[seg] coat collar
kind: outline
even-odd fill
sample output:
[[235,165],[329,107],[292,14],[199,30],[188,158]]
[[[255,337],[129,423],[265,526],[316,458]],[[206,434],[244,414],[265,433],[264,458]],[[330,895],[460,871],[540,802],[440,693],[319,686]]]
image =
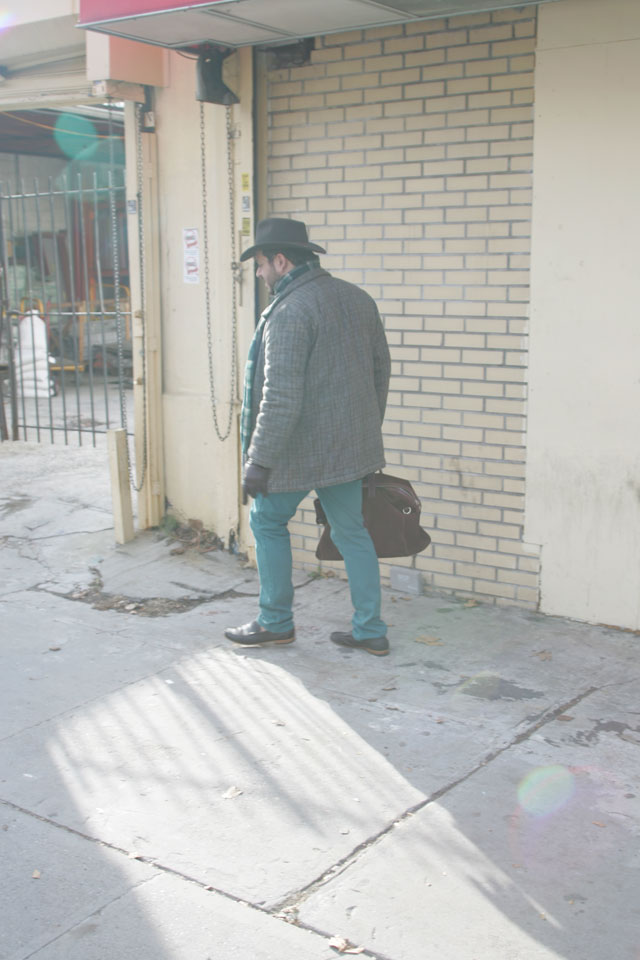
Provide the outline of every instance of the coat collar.
[[318,265],[306,270],[302,273],[294,278],[280,290],[276,294],[268,309],[271,312],[270,308],[276,306],[287,296],[293,291],[314,280],[327,278],[331,276],[327,271]]
[[300,276],[304,275],[319,266],[319,257],[313,257],[303,263],[293,267],[290,271],[280,278],[275,285],[275,291],[276,295],[280,293],[291,283]]

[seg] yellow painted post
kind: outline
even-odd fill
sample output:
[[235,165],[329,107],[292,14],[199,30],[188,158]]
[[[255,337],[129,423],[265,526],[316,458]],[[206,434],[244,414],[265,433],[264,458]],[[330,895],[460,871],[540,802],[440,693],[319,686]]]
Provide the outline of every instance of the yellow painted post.
[[116,543],[124,544],[134,538],[134,529],[128,467],[127,444],[126,430],[122,428],[107,430],[107,442],[111,483],[115,533]]
[[[159,244],[157,152],[156,133],[144,131],[140,137],[141,157],[138,157],[138,140],[136,104],[128,102],[125,106],[125,124],[128,230],[132,321],[135,435],[136,466],[134,472],[137,486],[142,484],[138,494],[138,524],[141,529],[157,526],[163,518],[165,505],[164,448],[162,417],[160,255]],[[142,172],[141,199],[138,195],[138,170]],[[141,280],[141,259],[144,279],[144,304]],[[142,212],[142,230],[140,243],[139,219]]]

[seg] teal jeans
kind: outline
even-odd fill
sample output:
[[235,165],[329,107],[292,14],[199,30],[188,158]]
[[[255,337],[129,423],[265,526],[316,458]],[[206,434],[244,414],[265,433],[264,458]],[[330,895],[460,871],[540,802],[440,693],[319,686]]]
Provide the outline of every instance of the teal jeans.
[[[352,634],[357,639],[368,639],[385,636],[388,628],[380,617],[381,598],[379,564],[372,541],[363,523],[362,512],[362,480],[317,489],[317,493],[331,527],[331,537],[344,558],[354,612],[352,620]],[[287,632],[293,629],[293,612],[292,559],[288,523],[309,491],[297,491],[256,496],[251,508],[250,521],[256,544],[256,554],[260,583],[260,591],[258,624],[272,632]]]

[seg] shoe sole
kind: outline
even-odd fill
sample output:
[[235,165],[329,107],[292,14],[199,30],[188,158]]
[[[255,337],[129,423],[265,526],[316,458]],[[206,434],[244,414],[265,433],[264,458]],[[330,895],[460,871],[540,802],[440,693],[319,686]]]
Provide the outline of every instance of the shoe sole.
[[348,647],[344,645],[348,649],[355,649],[364,651],[375,656],[385,656],[389,654],[389,650],[376,650],[362,646],[354,647]]
[[376,656],[385,656],[389,654],[389,648],[382,650],[378,650],[361,645],[342,643],[340,641],[332,640],[336,645],[345,648],[343,649],[360,650]]
[[297,639],[293,636],[285,639],[278,639],[250,642],[245,642],[241,640],[230,638],[232,642],[239,646],[246,648],[256,648],[274,645],[285,645],[293,643]]

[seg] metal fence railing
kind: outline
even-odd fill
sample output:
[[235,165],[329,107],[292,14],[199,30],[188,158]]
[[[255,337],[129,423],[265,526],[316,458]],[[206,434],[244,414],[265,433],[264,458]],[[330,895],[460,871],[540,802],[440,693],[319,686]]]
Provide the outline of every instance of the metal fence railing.
[[0,438],[96,445],[97,437],[113,427],[127,427],[132,388],[131,310],[129,289],[124,184],[114,182],[114,170],[106,174],[78,175],[72,182],[67,176],[42,188],[37,179],[28,185],[21,181],[19,190],[0,182]]

